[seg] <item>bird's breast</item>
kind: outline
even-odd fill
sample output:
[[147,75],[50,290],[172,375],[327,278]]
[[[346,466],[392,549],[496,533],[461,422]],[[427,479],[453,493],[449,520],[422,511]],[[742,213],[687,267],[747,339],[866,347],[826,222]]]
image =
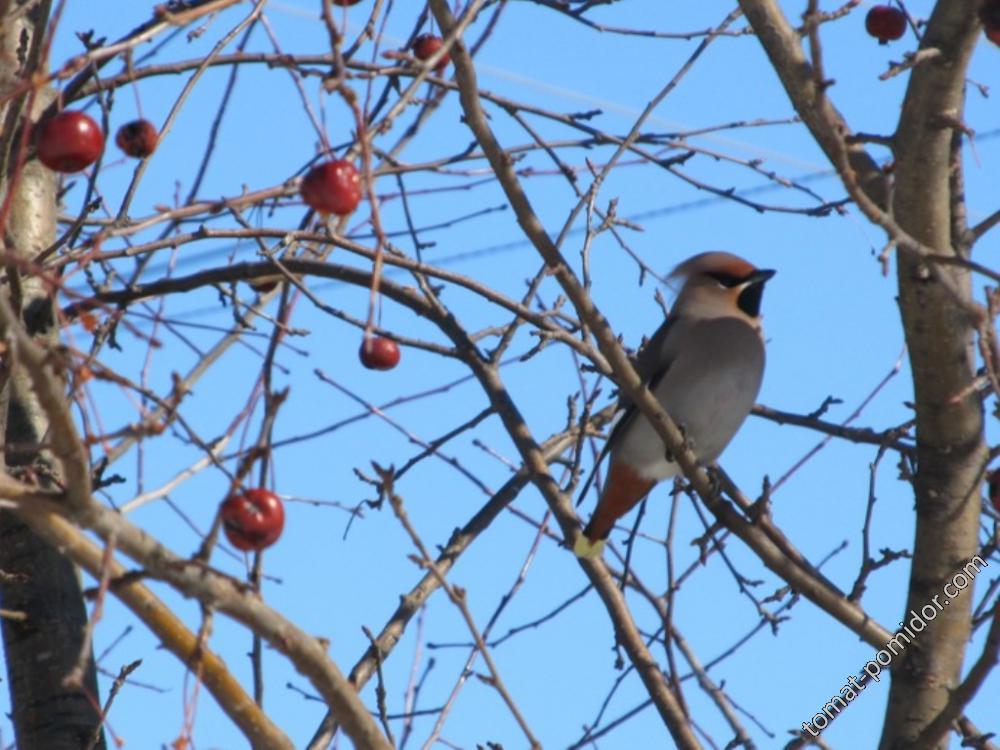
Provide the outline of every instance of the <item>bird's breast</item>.
[[[710,320],[696,320],[678,328],[675,340],[664,343],[671,354],[669,366],[661,379],[653,384],[653,392],[670,416],[684,431],[700,461],[709,463],[718,457],[746,418],[756,399],[761,385],[765,359],[764,348],[759,332],[745,321],[735,318],[718,318]],[[673,472],[664,460],[662,441],[645,418],[638,418],[625,432],[617,452],[635,465],[648,467],[651,473],[668,476]]]

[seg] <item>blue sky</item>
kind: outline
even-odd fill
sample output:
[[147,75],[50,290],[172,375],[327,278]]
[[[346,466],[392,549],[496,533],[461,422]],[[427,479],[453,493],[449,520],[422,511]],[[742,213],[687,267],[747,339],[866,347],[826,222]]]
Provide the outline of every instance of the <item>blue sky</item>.
[[[598,206],[617,198],[617,215],[637,221],[643,231],[622,230],[632,251],[663,273],[694,252],[725,248],[778,271],[764,298],[769,364],[759,402],[803,414],[836,396],[827,418],[843,421],[898,363],[901,369],[856,421],[880,429],[907,420],[910,388],[892,274],[885,278],[876,259],[885,237],[854,211],[822,218],[749,208],[698,190],[650,164],[621,164],[602,187]],[[308,499],[353,505],[372,494],[353,472],[371,463],[403,465],[420,448],[378,419],[368,418],[274,453],[274,488],[288,500],[286,535],[266,556],[265,600],[309,632],[331,639],[330,654],[346,673],[367,645],[361,626],[377,631],[420,573],[409,559],[410,543],[389,510],[369,511],[345,533],[347,513]],[[481,88],[556,112],[603,111],[591,124],[621,134],[692,52],[697,41],[655,40],[596,32],[528,2],[511,2],[476,63]],[[806,601],[799,601],[774,635],[766,628],[709,673],[755,721],[744,720],[760,747],[778,746],[873,655],[873,650]],[[524,631],[494,650],[501,675],[545,747],[569,747],[598,713],[616,672],[612,627],[593,593],[541,627]],[[278,383],[292,388],[276,427],[275,440],[306,434],[365,411],[314,375],[316,368],[375,405],[441,385],[466,374],[457,363],[405,347],[401,366],[387,374],[367,371],[357,362],[358,330],[299,301],[293,324],[309,332],[280,351]],[[248,66],[241,72],[200,197],[215,198],[282,183],[314,157],[317,140],[291,79],[281,70]],[[846,590],[857,572],[874,447],[833,442],[795,473],[774,495],[774,519],[813,562],[848,543],[822,570]],[[753,36],[717,40],[648,121],[647,130],[672,133],[737,121],[788,119],[793,111]],[[184,669],[111,600],[94,640],[106,670],[142,658],[136,681],[116,699],[109,724],[132,748],[169,744],[181,730],[185,712]],[[866,4],[822,32],[832,97],[858,132],[891,133],[907,77],[878,81],[887,64],[915,46],[913,37],[882,47],[862,31]],[[422,235],[425,257],[516,297],[541,264],[508,211],[497,211]],[[438,593],[385,664],[390,714],[401,710],[407,680],[434,660],[417,707],[441,707],[462,671],[469,635],[455,607]],[[717,555],[695,572],[676,598],[675,623],[704,664],[726,650],[757,624],[758,615]],[[221,68],[205,75],[149,166],[131,213],[135,218],[188,192],[229,73]],[[833,201],[844,196],[826,161],[800,125],[776,124],[691,137],[693,145],[761,164]],[[481,629],[515,581],[534,541],[534,529],[510,512],[500,517],[455,567],[450,580],[468,590],[469,605]],[[606,233],[592,247],[593,297],[630,347],[663,320],[651,278],[639,285],[637,267]],[[427,544],[440,545],[487,500],[482,490],[441,461],[427,460],[397,487]],[[823,436],[751,417],[720,461],[749,495],[786,473]],[[502,372],[539,439],[564,426],[567,397],[580,386],[575,362],[566,347],[554,346]],[[130,517],[182,555],[194,552],[228,486],[222,473],[205,472]],[[586,580],[569,551],[543,540],[520,590],[495,626],[495,637],[544,615],[585,587]],[[262,360],[251,348],[236,348],[199,384],[185,406],[185,416],[205,438],[219,434],[248,400]],[[490,741],[522,748],[524,738],[490,686],[472,678],[459,695],[441,736],[462,749]],[[324,714],[322,705],[301,695],[312,688],[279,655],[265,649],[266,712],[302,747]],[[671,31],[705,29],[721,21],[730,5],[629,0],[591,14],[607,24]],[[966,120],[982,136],[966,159],[969,215],[973,222],[995,210],[995,102],[972,92]],[[168,480],[199,457],[199,451],[168,434],[113,467],[128,481],[110,490],[119,504]],[[390,410],[391,416],[419,438],[431,441],[487,405],[473,382]],[[68,1],[53,51],[54,65],[80,51],[73,32],[93,27],[115,40],[145,18],[148,4]],[[877,470],[873,548],[906,549],[912,541],[912,497],[890,453]],[[700,154],[683,167],[695,178],[777,207],[815,205],[747,169]],[[288,0],[268,4],[267,19],[285,52],[324,53],[329,47],[315,1]],[[495,183],[468,190],[413,194],[410,207],[419,226],[431,226],[505,203]],[[879,732],[888,688],[885,681],[866,690],[827,731],[835,747],[868,747]],[[411,164],[455,153],[471,140],[452,94],[402,156]],[[544,155],[534,153],[524,162],[542,173],[523,179],[529,198],[554,236],[576,200]],[[220,333],[190,326],[227,326],[232,320],[211,289],[170,298],[166,312],[203,351]],[[872,575],[863,604],[885,627],[895,627],[906,599],[906,561]],[[243,748],[240,736],[205,692],[198,697],[194,738],[197,748]],[[196,40],[179,35],[160,52],[164,61],[202,56],[249,8],[242,3],[209,24]],[[174,258],[179,273],[255,256],[255,246],[219,242],[184,246]],[[665,729],[649,708],[600,742],[602,749],[665,746]],[[161,329],[164,347],[151,355],[150,383],[161,388],[201,355]],[[218,616],[211,645],[249,686],[249,634]],[[507,479],[509,469],[464,435],[446,449],[494,490]],[[162,124],[187,76],[165,76],[136,84],[144,116]],[[350,117],[340,100],[319,95],[316,77],[304,84],[333,144],[349,141]],[[450,288],[444,298],[469,327],[504,324],[508,315]],[[739,542],[729,541],[726,555],[764,597],[782,585]],[[134,169],[111,147],[98,184],[114,212]],[[700,727],[723,746],[731,736],[714,706],[688,681],[685,696]],[[640,542],[632,564],[653,592],[667,586],[662,546]],[[704,530],[689,502],[681,502],[674,559],[681,570],[698,558],[689,542]],[[387,301],[380,321],[390,331],[443,343],[441,333]],[[318,280],[311,286],[325,301],[363,319],[368,292]],[[93,386],[106,429],[135,418],[135,407],[112,386]],[[141,370],[146,347],[126,335],[121,352],[104,351],[103,362],[133,376]],[[976,51],[969,77],[995,89],[999,51],[984,40]],[[399,4],[385,32],[386,49],[402,44],[423,4]],[[671,502],[665,485],[649,501],[642,531],[663,538]],[[608,704],[607,717],[619,716],[644,700],[640,683],[630,674]],[[468,174],[412,176],[408,189],[454,187],[486,173],[478,161]],[[378,182],[387,230],[405,228],[393,179]],[[517,454],[494,418],[474,433],[490,449],[512,460]],[[969,709],[970,716],[988,731],[998,693],[995,678]],[[247,217],[261,226],[297,227],[304,209],[297,206]],[[511,119],[494,107],[491,122],[506,147],[531,140]],[[155,591],[197,628],[198,607],[159,585]],[[112,127],[133,117],[136,98],[125,88],[115,96]],[[546,510],[538,493],[528,490],[514,506],[537,521]],[[567,128],[536,118],[530,121],[545,138],[578,138]],[[611,151],[576,149],[562,154],[573,165],[605,159]],[[641,628],[656,629],[653,612],[639,597],[629,596]],[[233,575],[245,575],[242,557],[217,553],[212,562]],[[425,741],[435,717],[417,718],[410,747]],[[991,266],[997,239],[987,234],[976,258]],[[578,265],[582,232],[570,234],[563,251]],[[367,17],[368,0],[347,11],[352,30]],[[365,206],[350,221],[359,238],[367,233]],[[153,259],[146,278],[165,274],[167,255]],[[264,30],[256,29],[248,49],[270,49]],[[250,343],[262,350],[270,328],[260,323]],[[510,351],[524,354],[536,340],[522,333]],[[539,291],[546,305],[559,295],[551,279]],[[910,3],[911,16],[926,16],[930,3]],[[77,327],[67,332],[80,347],[87,335]],[[795,19],[805,3],[782,3]],[[372,682],[363,695],[374,706]]]

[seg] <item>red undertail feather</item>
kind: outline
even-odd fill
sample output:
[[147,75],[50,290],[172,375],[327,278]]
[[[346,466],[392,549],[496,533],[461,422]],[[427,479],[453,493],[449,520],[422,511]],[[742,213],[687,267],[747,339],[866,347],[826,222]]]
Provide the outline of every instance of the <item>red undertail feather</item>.
[[604,489],[596,508],[589,522],[583,531],[583,535],[593,543],[607,538],[616,521],[630,511],[654,486],[655,482],[644,478],[631,466],[621,461],[611,461],[609,468],[609,472]]

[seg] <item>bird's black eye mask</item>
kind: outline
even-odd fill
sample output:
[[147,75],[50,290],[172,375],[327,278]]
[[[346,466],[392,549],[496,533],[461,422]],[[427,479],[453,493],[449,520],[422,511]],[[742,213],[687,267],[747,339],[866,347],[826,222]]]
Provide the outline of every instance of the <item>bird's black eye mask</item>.
[[722,272],[708,272],[705,274],[723,286],[729,288],[734,288],[746,282],[747,277],[743,276],[738,276],[733,274]]

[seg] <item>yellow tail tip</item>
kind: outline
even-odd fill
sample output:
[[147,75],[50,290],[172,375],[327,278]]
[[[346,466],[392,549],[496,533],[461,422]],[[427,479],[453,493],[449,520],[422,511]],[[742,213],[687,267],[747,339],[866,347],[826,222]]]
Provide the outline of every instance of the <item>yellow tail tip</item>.
[[603,553],[606,542],[602,539],[592,541],[581,533],[577,538],[574,544],[574,553],[578,558],[587,559],[594,559],[600,557]]

